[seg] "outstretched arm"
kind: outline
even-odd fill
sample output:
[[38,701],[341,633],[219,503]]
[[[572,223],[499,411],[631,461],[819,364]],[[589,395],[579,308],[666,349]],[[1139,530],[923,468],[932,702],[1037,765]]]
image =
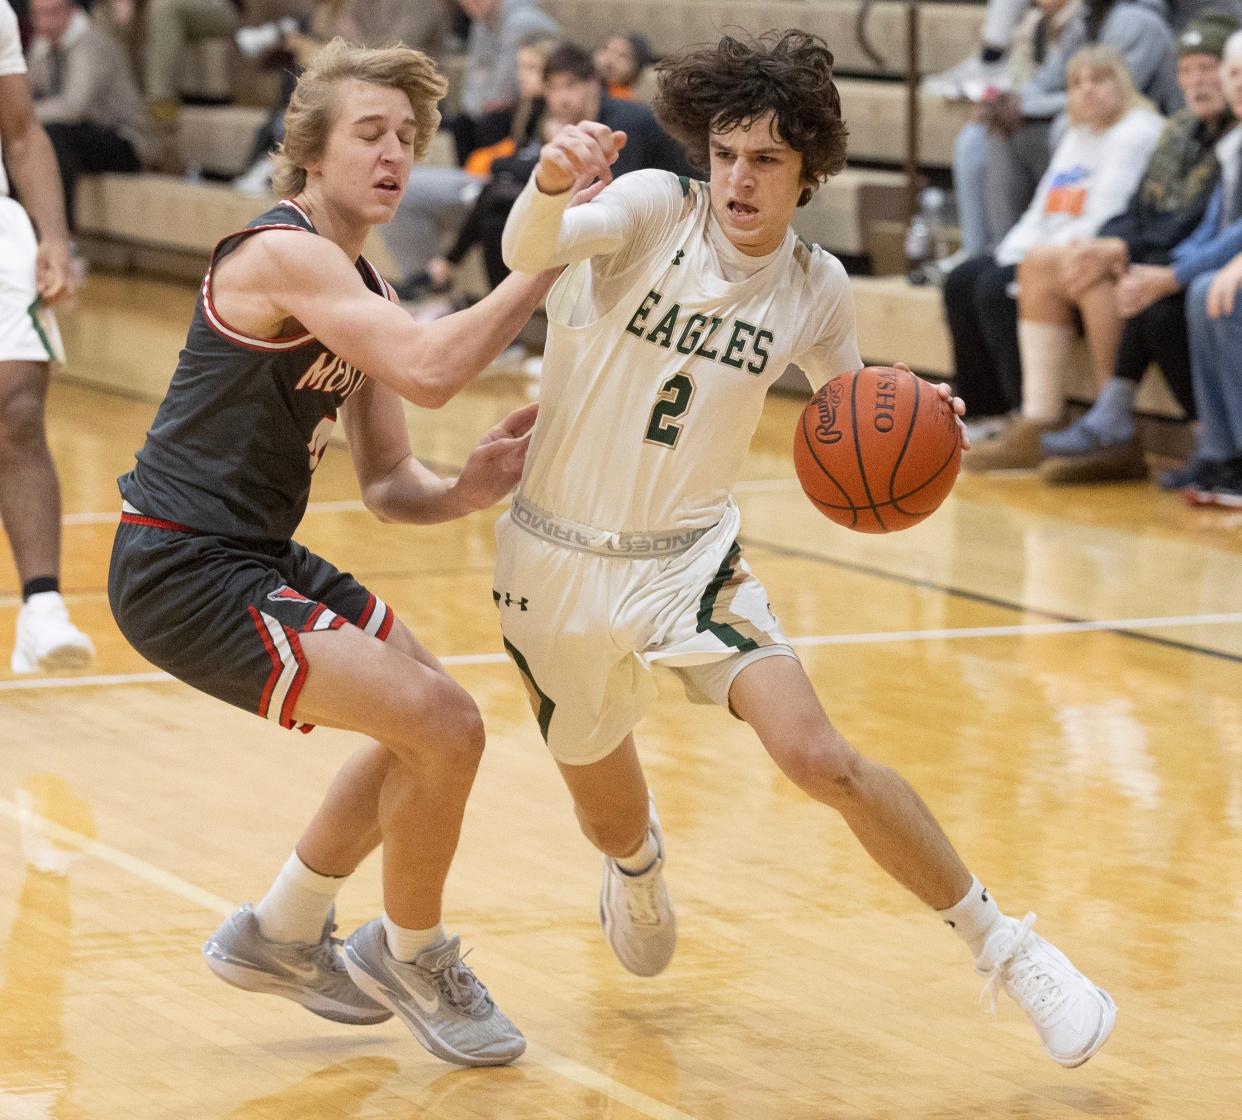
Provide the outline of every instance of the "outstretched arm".
[[364,503],[381,521],[428,524],[451,520],[491,506],[511,490],[520,478],[538,405],[525,405],[483,435],[457,477],[441,478],[413,455],[401,400],[394,391],[374,382],[368,382],[352,396],[341,411]]
[[472,307],[427,324],[417,324],[403,308],[368,289],[344,251],[327,239],[296,231],[272,230],[255,235],[221,262],[213,278],[213,299],[223,319],[238,328],[267,338],[284,320],[294,319],[337,355],[413,403],[430,408],[440,407],[491,363],[510,344],[552,284],[554,274],[535,276],[514,274]]

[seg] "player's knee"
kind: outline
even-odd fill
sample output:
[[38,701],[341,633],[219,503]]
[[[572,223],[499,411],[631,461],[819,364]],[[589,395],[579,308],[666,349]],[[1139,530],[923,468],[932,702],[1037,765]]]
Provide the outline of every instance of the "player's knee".
[[39,394],[19,390],[0,397],[0,456],[20,453],[45,445],[44,412]]
[[782,760],[782,768],[794,783],[817,800],[836,806],[854,799],[857,795],[862,763],[861,757],[836,730],[829,729],[804,741]]
[[580,828],[584,835],[598,850],[615,855],[625,855],[637,849],[642,842],[648,823],[648,816],[645,804],[640,813],[630,813],[611,807],[605,810],[593,811],[578,805],[575,809]]
[[445,700],[440,716],[443,730],[440,739],[441,757],[454,771],[473,774],[481,759],[485,744],[485,731],[482,716],[476,704],[463,690],[456,688]]

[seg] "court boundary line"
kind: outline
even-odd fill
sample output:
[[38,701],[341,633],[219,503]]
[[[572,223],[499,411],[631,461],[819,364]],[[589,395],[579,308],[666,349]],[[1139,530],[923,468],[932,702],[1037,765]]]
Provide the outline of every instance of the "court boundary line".
[[[1173,628],[1185,626],[1242,624],[1242,612],[1104,620],[1068,619],[1055,622],[919,630],[867,632],[802,636],[788,639],[793,647],[802,648],[1006,637],[1041,636],[1101,632],[1145,639],[1183,651],[1206,653],[1233,661],[1242,662],[1242,656],[1140,633],[1132,628]],[[178,679],[165,672],[155,671],[143,673],[51,678],[18,678],[0,681],[0,692],[168,683]],[[440,656],[440,663],[447,665],[487,665],[508,663],[509,655],[499,652]]]
[[[1090,624],[1092,620],[1059,611],[1027,605],[984,593],[971,591],[925,577],[909,575],[789,546],[774,544],[761,539],[738,536],[738,542],[744,547],[765,550],[784,557],[805,560],[923,589],[936,591],[949,596],[1018,613],[1037,615],[1065,624],[1078,625]],[[1120,636],[1186,652],[1207,656],[1235,663],[1242,663],[1242,655],[1136,631],[1123,625],[1110,628]],[[1146,620],[1116,620],[1120,623],[1143,624]]]
[[[13,819],[20,827],[24,818],[35,817],[37,830],[48,836],[184,900],[223,917],[233,912],[235,904],[226,899],[111,845],[65,827],[38,814],[25,810],[8,798],[0,797],[0,813]],[[527,1043],[526,1057],[551,1073],[583,1086],[653,1120],[696,1120],[695,1117],[540,1044]]]

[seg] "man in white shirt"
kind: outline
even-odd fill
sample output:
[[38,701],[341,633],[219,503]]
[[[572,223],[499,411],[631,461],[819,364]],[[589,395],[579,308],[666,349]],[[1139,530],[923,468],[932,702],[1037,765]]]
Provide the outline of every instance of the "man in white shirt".
[[962,936],[993,993],[1003,986],[1032,1019],[1050,1056],[1065,1067],[1082,1064],[1103,1045],[1115,1021],[1114,1003],[1023,921],[1005,916],[965,866],[919,796],[897,773],[860,755],[830,723],[737,543],[739,514],[730,495],[771,383],[794,361],[818,384],[860,364],[851,294],[844,270],[830,254],[798,240],[788,225],[795,209],[845,163],[845,136],[829,51],[817,37],[791,31],[747,43],[731,38],[660,64],[656,114],[711,183],[654,171],[636,171],[605,187],[593,203],[567,211],[577,188],[598,177],[606,183],[626,136],[594,121],[569,127],[547,144],[505,230],[506,263],[522,272],[567,265],[548,299],[549,332],[538,421],[512,510],[498,524],[499,555],[494,592],[507,649],[525,680],[544,737],[571,792],[582,830],[605,856],[600,909],[605,936],[624,966],[638,975],[656,975],[668,965],[676,945],[675,915],[663,880],[664,840],[631,733],[652,698],[650,665],[661,662],[679,675],[691,699],[720,704],[751,725],[779,768],[810,796],[838,811],[871,856]]
[[[0,519],[9,538],[22,586],[22,603],[11,662],[13,672],[54,671],[85,667],[94,655],[91,640],[71,624],[59,590],[60,548],[60,497],[57,477],[46,439],[44,413],[51,361],[61,360],[60,339],[49,305],[71,293],[69,238],[56,159],[47,136],[36,118],[27,82],[16,16],[7,0],[0,0],[0,131],[4,160],[30,214],[9,196],[4,166],[0,164]],[[30,217],[39,229],[37,241]]]

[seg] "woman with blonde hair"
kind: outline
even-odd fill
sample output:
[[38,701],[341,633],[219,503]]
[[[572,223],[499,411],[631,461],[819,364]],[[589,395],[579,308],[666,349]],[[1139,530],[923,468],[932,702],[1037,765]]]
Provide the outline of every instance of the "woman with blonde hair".
[[1163,119],[1136,90],[1121,56],[1114,48],[1096,45],[1081,49],[1068,62],[1068,114],[1070,125],[1057,146],[1030,206],[998,246],[994,259],[999,268],[1016,268],[1018,310],[1017,341],[1021,373],[1020,413],[998,436],[972,452],[963,465],[973,471],[1036,466],[1042,457],[1040,436],[1060,425],[1064,404],[1064,378],[1075,338],[1075,313],[1082,317],[1100,384],[1111,375],[1121,324],[1110,294],[1093,288],[1071,298],[1054,266],[1057,249],[1096,234],[1105,222],[1124,210],[1142,177],[1163,128]]

